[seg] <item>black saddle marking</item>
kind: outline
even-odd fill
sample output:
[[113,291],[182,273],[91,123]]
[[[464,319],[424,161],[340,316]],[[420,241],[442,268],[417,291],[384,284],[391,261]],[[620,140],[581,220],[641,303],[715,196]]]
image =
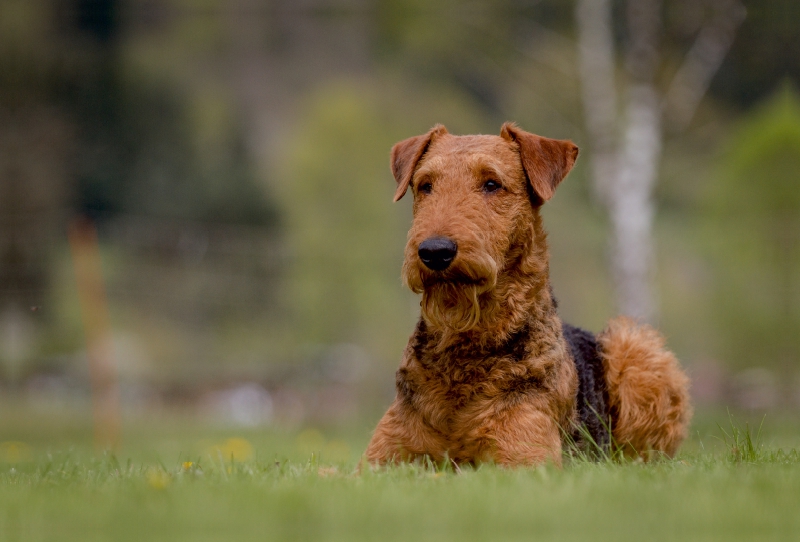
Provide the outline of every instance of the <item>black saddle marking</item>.
[[608,452],[610,445],[610,414],[608,404],[608,391],[599,346],[594,335],[586,330],[564,323],[563,332],[578,373],[577,409],[579,414],[579,422],[585,429],[596,445],[590,445],[583,433],[576,429],[571,436],[582,450],[599,456]]

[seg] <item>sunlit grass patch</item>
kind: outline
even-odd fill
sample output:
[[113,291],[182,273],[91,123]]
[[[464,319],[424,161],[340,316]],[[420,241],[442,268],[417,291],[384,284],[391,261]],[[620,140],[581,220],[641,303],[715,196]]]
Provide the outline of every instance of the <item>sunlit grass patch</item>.
[[[716,540],[750,539],[757,532],[787,539],[800,528],[799,506],[800,460],[796,451],[763,450],[751,463],[734,462],[724,454],[701,453],[648,463],[621,461],[572,461],[562,469],[549,466],[508,470],[494,465],[458,468],[426,462],[375,469],[319,461],[317,454],[302,460],[227,459],[200,458],[150,464],[119,460],[111,454],[87,459],[68,452],[51,454],[32,462],[0,467],[0,509],[14,511],[19,540],[282,540],[586,540],[636,539],[673,540],[677,537]],[[0,539],[8,540],[9,519],[0,518]]]
[[[92,452],[90,446],[55,447],[32,437],[2,442],[27,442],[27,448],[14,444],[15,462],[0,459],[0,541],[79,540],[192,540],[401,540],[677,540],[793,539],[800,530],[800,454],[797,447],[775,445],[769,419],[759,434],[756,424],[729,418],[724,432],[710,421],[676,459],[659,458],[646,464],[616,457],[600,462],[576,455],[560,469],[552,466],[510,469],[488,464],[474,467],[424,461],[376,469],[358,464],[369,430],[338,433],[329,428],[306,429],[295,433],[263,430],[229,432],[181,424],[129,429],[126,448],[117,454]],[[338,442],[346,443],[340,456],[334,454]]]

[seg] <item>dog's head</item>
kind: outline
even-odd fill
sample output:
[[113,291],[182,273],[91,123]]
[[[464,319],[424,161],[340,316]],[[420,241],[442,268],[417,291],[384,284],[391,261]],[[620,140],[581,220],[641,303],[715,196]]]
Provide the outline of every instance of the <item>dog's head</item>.
[[479,324],[481,313],[481,296],[490,291],[536,247],[534,222],[538,220],[538,208],[553,196],[555,189],[572,167],[578,155],[578,148],[570,141],[549,139],[526,132],[510,123],[504,123],[499,136],[487,135],[453,136],[440,124],[425,134],[401,141],[392,148],[391,157],[392,170],[397,183],[396,202],[410,189],[413,194],[414,221],[408,236],[402,275],[405,283],[411,290],[423,294],[422,309],[429,322],[456,331],[466,331]]

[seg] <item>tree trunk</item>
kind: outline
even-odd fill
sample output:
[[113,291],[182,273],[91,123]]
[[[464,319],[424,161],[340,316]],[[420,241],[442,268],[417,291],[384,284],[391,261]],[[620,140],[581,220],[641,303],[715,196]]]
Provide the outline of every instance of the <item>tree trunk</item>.
[[[654,321],[659,313],[655,287],[655,255],[653,231],[655,204],[653,199],[663,143],[662,99],[655,85],[658,57],[662,0],[628,0],[626,7],[628,35],[625,62],[628,87],[622,120],[618,120],[611,0],[577,0],[576,10],[579,66],[587,133],[591,145],[590,168],[594,192],[609,214],[612,227],[612,270],[617,308],[620,312],[644,321]],[[713,9],[713,15],[702,28],[673,79],[666,96],[665,111],[670,125],[677,130],[686,129],[732,43],[737,29],[747,14],[739,0],[705,0]],[[623,133],[619,141],[617,129]]]
[[611,0],[579,0],[576,11],[578,31],[579,63],[579,71],[582,82],[582,94],[586,127],[591,145],[590,165],[593,189],[597,198],[605,204],[609,201],[611,185],[616,175],[616,159],[617,99],[615,85],[615,66],[612,23]]
[[621,313],[643,321],[653,322],[657,316],[657,302],[654,285],[655,273],[653,226],[655,207],[652,194],[656,185],[662,145],[661,121],[659,97],[652,84],[640,83],[630,87],[626,112],[627,117],[623,145],[619,158],[619,166],[609,192],[610,197],[607,203],[613,231],[612,266],[618,309]]
[[579,0],[576,12],[579,35],[579,56],[587,130],[592,146],[591,171],[595,192],[609,213],[612,226],[612,259],[611,266],[616,292],[617,309],[622,313],[646,321],[654,320],[657,310],[653,282],[654,277],[652,228],[654,215],[652,192],[656,182],[662,143],[660,100],[653,83],[658,59],[658,38],[660,27],[661,0],[636,0],[628,3],[629,45],[626,56],[626,65],[630,83],[626,104],[621,146],[617,140],[617,101],[614,80],[614,54],[611,3],[607,0]]

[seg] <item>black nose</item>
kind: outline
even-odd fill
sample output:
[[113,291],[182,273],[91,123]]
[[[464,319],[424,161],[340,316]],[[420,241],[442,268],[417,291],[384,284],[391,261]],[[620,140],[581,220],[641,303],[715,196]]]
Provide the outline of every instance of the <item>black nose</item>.
[[457,245],[451,240],[445,237],[432,237],[424,241],[419,245],[418,254],[422,262],[429,268],[436,271],[440,271],[446,269],[452,262],[457,252]]

